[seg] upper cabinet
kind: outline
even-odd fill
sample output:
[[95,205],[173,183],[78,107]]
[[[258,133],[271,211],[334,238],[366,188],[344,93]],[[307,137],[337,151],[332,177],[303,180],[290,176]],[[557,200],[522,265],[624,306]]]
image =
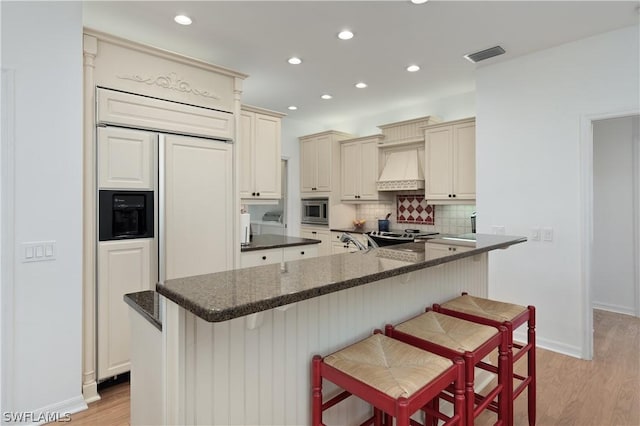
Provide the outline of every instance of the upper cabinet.
[[240,117],[238,149],[240,161],[240,197],[245,200],[265,200],[281,198],[281,119],[284,114],[243,105]]
[[335,131],[328,131],[321,133],[300,137],[301,149],[301,162],[300,166],[301,184],[301,193],[306,196],[312,196],[321,193],[325,196],[333,190],[337,191],[340,180],[340,152],[339,141],[353,137],[352,135]]
[[155,149],[157,142],[157,136],[153,133],[128,129],[98,127],[98,189],[138,189],[153,190],[155,186],[155,170],[153,161],[155,157]]
[[454,202],[460,200],[475,200],[476,196],[475,183],[475,118],[469,118],[430,126],[425,129],[425,197],[433,204]]
[[379,168],[379,143],[385,137],[382,135],[375,135],[371,136],[341,141],[341,154],[340,158],[341,168],[341,199],[344,201],[374,201],[379,199],[376,182],[378,178]]

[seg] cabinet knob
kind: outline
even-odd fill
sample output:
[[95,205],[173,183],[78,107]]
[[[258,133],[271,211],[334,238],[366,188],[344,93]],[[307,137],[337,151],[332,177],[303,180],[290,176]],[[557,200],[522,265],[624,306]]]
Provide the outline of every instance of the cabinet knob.
[[448,194],[448,197],[450,198],[453,196],[450,194]]
[[256,192],[257,196],[261,196],[260,195],[259,191],[257,194]]
[[452,197],[455,198],[456,196],[456,194],[453,194]]
[[312,231],[312,234],[317,234],[317,232],[316,231]]
[[306,253],[303,251],[301,251],[300,254],[303,255]]
[[256,196],[256,193],[254,192],[252,192],[252,196]]
[[262,260],[266,260],[268,258],[266,256],[262,256]]

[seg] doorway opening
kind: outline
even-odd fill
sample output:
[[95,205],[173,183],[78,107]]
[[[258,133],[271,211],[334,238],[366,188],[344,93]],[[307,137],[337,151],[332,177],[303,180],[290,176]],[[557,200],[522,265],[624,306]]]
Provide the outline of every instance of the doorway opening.
[[584,116],[582,123],[582,215],[583,221],[582,266],[584,289],[583,311],[584,315],[583,359],[592,359],[594,351],[593,344],[593,309],[600,309],[640,317],[640,111]]

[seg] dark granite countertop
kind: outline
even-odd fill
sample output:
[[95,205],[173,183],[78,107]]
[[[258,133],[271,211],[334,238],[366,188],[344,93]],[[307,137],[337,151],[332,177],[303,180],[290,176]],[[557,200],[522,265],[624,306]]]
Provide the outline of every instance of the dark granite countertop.
[[376,230],[378,229],[376,228],[371,228],[365,227],[357,228],[353,227],[349,228],[344,227],[346,228],[331,228],[330,231],[333,232],[345,232],[355,234],[362,234]]
[[158,329],[162,331],[162,325],[159,308],[159,296],[157,292],[150,290],[126,294],[123,297],[125,302],[139,313]]
[[249,245],[241,247],[241,252],[279,248],[313,244],[317,244],[321,242],[320,240],[295,237],[269,234],[265,234],[253,236],[251,243]]
[[464,245],[468,250],[442,252],[442,256],[434,258],[432,253],[425,257],[425,250],[432,242],[410,243],[357,252],[323,256],[278,264],[260,266],[171,280],[157,284],[157,291],[164,296],[208,322],[220,322],[361,285],[501,248],[527,241],[525,237],[477,234],[474,246],[470,247],[468,241],[461,242],[451,241],[450,245]]

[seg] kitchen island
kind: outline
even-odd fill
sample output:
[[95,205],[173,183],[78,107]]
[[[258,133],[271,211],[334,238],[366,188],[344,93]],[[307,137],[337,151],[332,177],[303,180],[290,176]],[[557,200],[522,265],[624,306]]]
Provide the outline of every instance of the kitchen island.
[[[481,297],[487,295],[488,252],[526,241],[523,237],[477,235],[475,240],[443,240],[405,244],[359,252],[340,254],[172,280],[156,285],[163,305],[159,373],[162,398],[155,404],[136,404],[137,394],[144,395],[144,385],[136,379],[138,364],[143,371],[149,363],[144,357],[132,358],[132,424],[159,422],[165,424],[282,424],[301,425],[310,423],[310,361],[313,354],[326,354],[365,337],[387,323],[397,323],[417,314],[433,303],[440,303],[465,291]],[[353,398],[325,412],[328,424],[359,424],[366,416],[368,407]],[[143,332],[140,326],[132,330],[132,340],[146,340],[140,334],[159,330],[150,324]],[[132,309],[131,316],[141,316]],[[325,388],[331,394],[331,385]]]

